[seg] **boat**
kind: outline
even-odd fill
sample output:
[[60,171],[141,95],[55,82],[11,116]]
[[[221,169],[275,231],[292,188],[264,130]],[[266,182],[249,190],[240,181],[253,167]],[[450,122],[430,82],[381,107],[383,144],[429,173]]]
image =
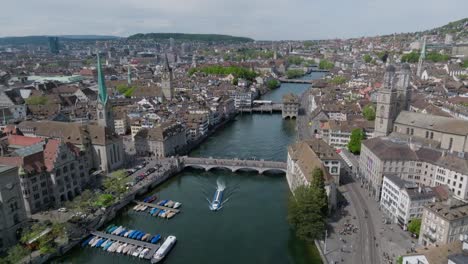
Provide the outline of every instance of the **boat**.
[[169,201],[167,200],[163,200],[159,202],[158,205],[163,206],[165,206],[163,205]]
[[137,246],[134,245],[129,249],[128,254],[129,255],[133,255],[133,253],[137,250]]
[[135,212],[139,206],[139,204],[138,204],[134,206],[133,209]]
[[140,233],[137,237],[136,239],[139,240],[141,240],[144,235],[146,234],[142,232],[140,232]]
[[156,208],[156,209],[152,215],[153,216],[158,216],[159,212],[160,214],[161,209]]
[[219,188],[219,186],[214,195],[213,200],[210,205],[210,210],[215,211],[219,210],[221,208],[223,196],[224,188]]
[[161,246],[156,252],[153,256],[151,260],[151,263],[157,263],[161,261],[167,254],[172,248],[176,242],[176,237],[174,236],[169,236],[164,242]]
[[175,202],[174,207],[176,209],[178,209],[182,204],[179,202]]
[[167,213],[166,217],[169,219],[175,216],[176,213],[172,211],[171,211]]
[[107,243],[103,244],[103,246],[102,246],[104,250],[104,251],[108,251],[108,250],[114,243],[114,242],[109,240]]
[[111,228],[108,232],[108,233],[112,233],[114,231],[119,227],[115,226]]
[[124,247],[122,251],[122,254],[126,255],[128,251],[131,247],[131,245],[128,245]]
[[156,235],[152,238],[150,242],[153,244],[155,244],[161,239],[161,235],[158,234]]
[[161,210],[158,215],[159,216],[164,218],[166,214],[166,211],[165,210]]
[[112,224],[108,226],[105,230],[106,233],[108,233],[110,229],[114,227],[115,225]]
[[110,252],[111,250],[111,248],[116,247],[114,246],[118,243],[116,242],[111,242],[111,243],[107,245],[104,249],[105,251]]
[[128,230],[128,232],[127,230],[123,236],[124,237],[128,237],[128,235],[134,230]]
[[131,239],[136,239],[136,238],[140,233],[140,231],[135,231],[131,237]]
[[117,248],[116,253],[120,253],[118,254],[122,253],[123,249],[127,246],[127,244],[123,244],[121,245],[120,245],[118,249]]
[[150,235],[149,233],[145,234],[141,239],[142,241],[146,241],[147,239]]
[[164,206],[172,208],[172,207],[174,203],[172,200],[169,200]]
[[97,238],[93,243],[91,246],[92,247],[96,247],[99,242],[100,244],[100,241],[104,239],[100,238]]
[[81,246],[84,247],[89,244],[89,243],[94,237],[95,236],[91,236],[89,237],[85,240],[82,242]]
[[127,231],[125,228],[117,235],[119,236],[123,236]]
[[118,227],[111,232],[112,235],[114,235],[119,232],[120,232],[120,231],[123,227],[120,226]]
[[133,252],[132,256],[136,257],[139,256],[140,252],[141,253],[143,249],[144,248],[140,247],[135,251]]
[[155,212],[157,208],[152,208],[149,212],[151,215]]
[[147,254],[149,251],[149,250],[150,249],[146,248],[139,254],[139,257],[140,259],[145,258]]
[[149,206],[143,205],[143,206],[141,210],[141,211],[145,211],[148,207]]
[[118,249],[118,246],[119,248],[121,244],[118,242],[114,243],[109,249],[109,252],[113,253],[114,252]]
[[99,238],[98,237],[94,237],[88,244],[90,246],[92,246],[95,242],[99,240]]
[[95,246],[95,247],[99,247],[103,245],[101,244],[105,244],[103,243],[107,241],[107,240],[103,238],[102,239],[98,241],[98,242]]

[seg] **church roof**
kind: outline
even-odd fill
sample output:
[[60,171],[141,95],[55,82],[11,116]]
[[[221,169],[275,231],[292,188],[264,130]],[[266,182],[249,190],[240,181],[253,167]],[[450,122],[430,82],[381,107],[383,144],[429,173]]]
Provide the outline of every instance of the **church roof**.
[[468,121],[452,118],[440,116],[430,115],[419,113],[406,111],[402,111],[398,116],[394,124],[401,124],[414,127],[451,134],[466,136],[468,135]]

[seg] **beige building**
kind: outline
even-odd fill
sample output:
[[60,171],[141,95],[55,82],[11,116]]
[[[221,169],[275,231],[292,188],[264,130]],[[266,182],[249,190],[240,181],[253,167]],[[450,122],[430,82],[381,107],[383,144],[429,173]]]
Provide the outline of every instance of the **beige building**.
[[376,200],[380,200],[383,179],[383,175],[394,174],[405,180],[432,187],[443,185],[447,185],[457,199],[468,201],[468,164],[467,157],[454,153],[450,153],[441,150],[428,147],[423,147],[418,143],[409,143],[398,138],[382,137],[376,137],[362,142],[359,164],[359,176],[370,192],[374,196]]
[[458,152],[468,152],[468,121],[453,118],[430,115],[414,112],[402,111],[395,121],[393,131],[397,133],[428,140],[433,141],[433,145],[436,145],[443,149]]
[[468,234],[468,204],[455,200],[450,199],[445,202],[439,202],[426,205],[424,208],[421,227],[420,231],[419,244],[423,246],[430,246],[441,245],[454,242],[459,240],[461,235]]
[[282,117],[284,118],[288,118],[292,119],[293,118],[297,118],[299,113],[299,99],[295,94],[291,93],[283,95],[282,106]]
[[323,140],[331,146],[338,149],[347,148],[349,142],[351,138],[352,131],[359,128],[362,129],[367,139],[368,138],[372,138],[374,130],[374,121],[369,121],[362,119],[357,120],[350,120],[344,121],[330,120],[322,122],[321,123],[320,135]]
[[293,144],[288,147],[287,167],[287,171],[286,175],[289,187],[292,192],[298,187],[304,185],[309,185],[312,179],[312,173],[315,168],[321,168],[324,174],[325,187],[328,198],[329,206],[329,210],[336,208],[336,187],[339,183],[340,163],[334,156],[329,153],[322,151],[322,158],[315,152],[311,146],[321,140],[317,140],[316,142],[307,141],[303,141]]
[[16,167],[0,165],[0,252],[4,251],[7,247],[14,245],[18,240],[18,230],[22,228],[22,224],[27,220],[26,212],[24,206],[18,174],[18,168]]
[[112,171],[121,167],[124,163],[124,150],[122,138],[109,129],[105,127],[93,124],[68,123],[52,121],[24,121],[17,126],[26,136],[49,138],[59,138],[64,142],[70,142],[88,155],[88,160],[92,161],[92,168],[105,171]]
[[185,148],[187,144],[186,132],[184,127],[182,125],[174,123],[165,123],[153,128],[142,128],[135,136],[135,148],[137,155],[144,156],[149,155],[154,156],[159,158],[172,156],[177,154]]

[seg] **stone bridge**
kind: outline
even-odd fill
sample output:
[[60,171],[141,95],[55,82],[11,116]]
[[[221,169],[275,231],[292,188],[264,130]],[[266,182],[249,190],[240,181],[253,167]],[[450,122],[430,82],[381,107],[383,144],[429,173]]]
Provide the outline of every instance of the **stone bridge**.
[[236,172],[240,170],[251,170],[256,171],[260,174],[269,171],[274,171],[286,173],[287,166],[286,162],[271,161],[259,160],[252,160],[230,159],[206,158],[200,158],[188,157],[186,156],[181,158],[181,164],[184,168],[188,167],[206,169],[204,170],[208,171],[215,168],[227,169]]

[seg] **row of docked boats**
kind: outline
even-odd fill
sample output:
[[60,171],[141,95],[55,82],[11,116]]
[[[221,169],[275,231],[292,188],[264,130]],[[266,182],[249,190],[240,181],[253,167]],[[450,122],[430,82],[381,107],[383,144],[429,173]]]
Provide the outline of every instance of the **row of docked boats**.
[[[155,208],[151,208],[148,213],[152,216],[164,218],[168,218],[169,219],[175,216],[176,214],[176,212],[164,209]],[[138,212],[142,212],[146,211],[150,207],[143,204],[139,204],[134,207],[133,210]]]
[[153,236],[149,233],[147,233],[137,230],[131,230],[121,226],[109,225],[105,230],[106,233],[114,235],[123,237],[152,243],[153,244],[157,244],[161,238],[161,235],[158,234]]
[[98,236],[92,236],[85,240],[82,245],[83,247],[88,246],[95,248],[101,248],[105,251],[112,253],[127,255],[140,258],[149,258],[148,253],[150,252],[150,248],[140,247],[136,245],[124,243],[125,242],[115,241],[110,239],[102,238]]

